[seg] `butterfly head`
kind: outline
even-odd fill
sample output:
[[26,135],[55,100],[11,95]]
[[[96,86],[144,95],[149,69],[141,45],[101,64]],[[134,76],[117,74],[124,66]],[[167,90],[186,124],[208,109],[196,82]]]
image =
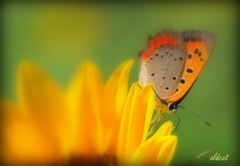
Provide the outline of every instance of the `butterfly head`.
[[176,102],[168,104],[168,108],[171,113],[175,113],[178,109],[177,108],[177,103]]
[[173,102],[174,103],[169,103],[169,104],[162,100],[159,100],[159,98],[156,98],[155,101],[155,108],[158,112],[162,114],[163,113],[167,113],[172,114],[176,112],[178,110],[177,105],[179,103]]

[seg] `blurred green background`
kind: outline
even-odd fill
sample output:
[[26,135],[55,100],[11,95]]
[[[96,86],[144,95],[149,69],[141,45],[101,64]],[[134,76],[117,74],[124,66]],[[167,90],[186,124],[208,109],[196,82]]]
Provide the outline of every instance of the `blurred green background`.
[[[66,89],[78,66],[85,60],[92,60],[98,65],[105,82],[119,64],[129,59],[135,59],[135,64],[131,71],[130,85],[138,80],[139,62],[137,55],[139,51],[144,50],[147,46],[147,39],[149,35],[154,35],[162,29],[170,28],[181,31],[188,30],[206,30],[214,32],[218,38],[212,55],[196,83],[180,105],[193,111],[202,117],[213,126],[209,127],[195,116],[181,108],[178,112],[181,119],[181,123],[178,130],[173,133],[178,136],[179,140],[177,151],[171,165],[182,165],[206,150],[214,149],[192,164],[195,165],[237,165],[239,153],[238,117],[239,113],[238,100],[238,82],[237,75],[238,69],[237,64],[240,59],[237,55],[238,47],[238,31],[237,4],[230,1],[224,2],[188,2],[157,3],[32,3],[4,3],[2,15],[3,21],[3,45],[2,66],[3,72],[2,79],[1,96],[16,103],[16,71],[20,62],[26,60],[37,63],[57,81],[63,89]],[[223,156],[229,155],[228,161],[210,161],[210,157],[214,155],[219,152]],[[173,115],[166,115],[167,118],[177,123],[177,118]]]

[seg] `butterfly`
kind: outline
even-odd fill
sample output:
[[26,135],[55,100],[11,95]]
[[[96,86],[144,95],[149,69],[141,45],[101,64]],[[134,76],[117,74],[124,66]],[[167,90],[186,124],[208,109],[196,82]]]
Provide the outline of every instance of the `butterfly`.
[[180,32],[171,29],[169,30],[164,30],[160,32],[153,38],[149,38],[149,44],[147,50],[143,51],[139,54],[140,62],[140,67],[139,80],[142,86],[145,86],[149,84],[154,84],[153,89],[155,93],[155,109],[158,111],[159,115],[162,119],[166,119],[161,113],[167,113],[171,114],[176,112],[178,105],[186,95],[189,91],[195,82],[203,68],[210,56],[215,44],[216,38],[214,34],[210,32],[204,31],[195,31],[195,30]]

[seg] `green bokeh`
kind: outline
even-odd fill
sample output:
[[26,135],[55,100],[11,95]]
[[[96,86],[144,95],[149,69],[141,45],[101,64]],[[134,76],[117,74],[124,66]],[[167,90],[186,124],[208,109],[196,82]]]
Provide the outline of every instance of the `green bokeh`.
[[[206,30],[214,32],[218,38],[212,55],[196,83],[180,105],[190,109],[202,117],[213,126],[209,127],[203,123],[195,116],[184,110],[177,112],[182,120],[178,130],[173,133],[178,136],[179,141],[176,153],[172,165],[181,165],[191,160],[204,151],[214,149],[195,162],[193,165],[236,165],[238,161],[238,138],[238,96],[237,63],[239,59],[237,55],[237,30],[237,4],[229,2],[192,3],[188,2],[179,3],[88,3],[77,4],[65,3],[5,3],[3,7],[3,41],[4,54],[2,58],[3,70],[1,90],[1,96],[17,103],[16,90],[16,72],[20,61],[27,60],[36,63],[42,67],[66,90],[71,79],[79,65],[85,60],[92,60],[97,64],[103,76],[105,82],[115,68],[124,61],[130,59],[135,59],[135,64],[131,71],[130,83],[138,81],[139,61],[137,57],[138,52],[147,47],[147,39],[149,35],[155,35],[158,31],[168,28],[175,29],[180,31],[193,29],[198,30]],[[228,161],[210,161],[210,157],[220,152],[222,156],[229,155]],[[165,116],[177,124],[177,117],[172,115]]]

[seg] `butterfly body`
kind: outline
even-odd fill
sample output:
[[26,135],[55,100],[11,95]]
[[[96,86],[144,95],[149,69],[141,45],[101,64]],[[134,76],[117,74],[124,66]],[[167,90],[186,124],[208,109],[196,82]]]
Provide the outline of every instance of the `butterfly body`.
[[203,31],[186,31],[181,33],[173,30],[164,30],[155,36],[157,37],[149,39],[149,45],[147,50],[142,52],[139,56],[141,61],[141,68],[139,76],[139,79],[143,87],[149,84],[154,84],[155,98],[155,108],[161,113],[166,112],[172,114],[176,108],[178,103],[180,102],[190,89],[196,80],[209,57],[213,49],[215,41],[215,35],[209,32]]

